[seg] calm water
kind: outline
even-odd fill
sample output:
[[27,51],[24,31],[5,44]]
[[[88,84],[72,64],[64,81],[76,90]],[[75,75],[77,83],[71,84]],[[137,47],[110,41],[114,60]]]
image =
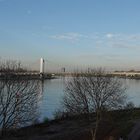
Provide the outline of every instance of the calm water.
[[[64,84],[66,79],[64,78],[58,78],[60,79],[45,80],[43,84],[42,82],[41,85],[40,84],[42,90],[40,94],[40,99],[41,99],[39,103],[40,109],[40,118],[41,120],[45,118],[45,117],[52,118],[53,118],[53,114],[56,109],[60,107],[60,103],[63,95],[64,93]],[[124,83],[125,84],[126,84],[128,88],[126,92],[128,96],[128,100],[133,102],[136,106],[139,106],[140,104],[140,80],[122,79]]]
[[45,118],[46,117],[53,119],[51,118],[53,118],[53,114],[60,106],[61,102],[64,92],[65,78],[61,78],[57,79],[45,80],[43,84],[42,82],[42,90],[41,99],[39,104],[40,108],[40,118],[41,120]]

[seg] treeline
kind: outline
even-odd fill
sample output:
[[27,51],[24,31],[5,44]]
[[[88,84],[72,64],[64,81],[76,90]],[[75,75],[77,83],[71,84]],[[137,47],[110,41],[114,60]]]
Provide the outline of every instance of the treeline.
[[1,60],[0,63],[0,71],[1,73],[10,72],[24,72],[29,71],[25,68],[22,67],[24,66],[22,66],[20,61],[10,60]]

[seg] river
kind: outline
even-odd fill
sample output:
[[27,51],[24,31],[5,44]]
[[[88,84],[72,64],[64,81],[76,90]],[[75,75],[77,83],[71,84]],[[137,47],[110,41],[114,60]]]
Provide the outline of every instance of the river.
[[[60,107],[62,98],[64,93],[64,89],[66,78],[62,77],[64,78],[53,79],[49,80],[45,80],[41,85],[42,87],[40,100],[39,104],[40,116],[40,120],[42,120],[47,117],[51,119],[53,118],[53,115],[56,110],[56,109]],[[128,101],[132,101],[136,106],[139,106],[140,104],[140,80],[128,79],[122,79],[123,83],[127,86],[126,94],[128,95]]]

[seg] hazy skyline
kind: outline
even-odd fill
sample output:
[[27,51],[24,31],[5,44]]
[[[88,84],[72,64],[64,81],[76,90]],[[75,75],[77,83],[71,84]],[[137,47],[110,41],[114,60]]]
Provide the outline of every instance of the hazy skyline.
[[0,54],[1,58],[19,60],[24,62],[28,62],[29,66],[37,67],[40,57],[42,57],[50,61],[49,67],[67,67],[76,68],[100,66],[112,69],[140,69],[139,61],[140,59],[140,27],[140,1],[138,0],[0,0]]

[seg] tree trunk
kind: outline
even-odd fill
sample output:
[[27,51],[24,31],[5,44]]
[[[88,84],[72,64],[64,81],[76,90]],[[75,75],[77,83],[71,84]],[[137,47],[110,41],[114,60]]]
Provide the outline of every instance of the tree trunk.
[[100,112],[98,110],[97,112],[96,115],[97,113],[96,118],[96,123],[95,127],[94,132],[92,135],[92,140],[96,140],[96,137],[99,125],[100,119]]

